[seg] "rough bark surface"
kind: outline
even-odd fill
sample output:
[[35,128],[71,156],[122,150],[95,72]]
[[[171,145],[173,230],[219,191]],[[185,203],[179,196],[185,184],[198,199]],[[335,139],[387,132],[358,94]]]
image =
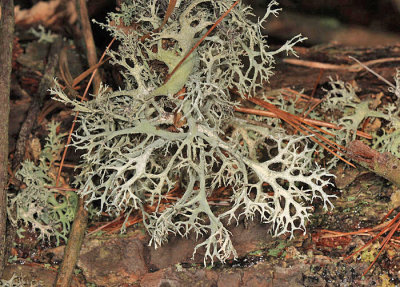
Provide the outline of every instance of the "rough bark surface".
[[0,278],[2,275],[5,262],[5,257],[6,219],[6,203],[7,173],[8,151],[8,131],[9,109],[10,81],[11,83],[11,66],[14,25],[13,0],[0,0],[0,10],[1,14],[0,27],[0,90]]

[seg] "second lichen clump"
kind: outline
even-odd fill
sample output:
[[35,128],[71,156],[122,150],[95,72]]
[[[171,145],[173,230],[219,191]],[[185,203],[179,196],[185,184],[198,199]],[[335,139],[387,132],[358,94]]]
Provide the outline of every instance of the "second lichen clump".
[[[87,203],[99,202],[102,211],[116,214],[141,209],[144,224],[151,236],[151,243],[158,246],[167,240],[170,233],[186,236],[191,232],[207,237],[195,247],[205,247],[205,260],[225,260],[235,253],[229,234],[221,219],[237,220],[239,215],[252,219],[258,214],[263,222],[271,223],[273,234],[277,235],[305,228],[305,221],[313,208],[306,204],[319,197],[325,208],[331,205],[329,196],[322,189],[328,184],[326,171],[312,164],[312,150],[305,137],[289,136],[278,128],[268,128],[239,119],[234,114],[235,103],[230,94],[231,89],[243,94],[253,95],[272,74],[275,54],[280,52],[293,53],[292,46],[305,39],[298,35],[277,50],[271,52],[261,31],[270,15],[276,16],[279,11],[276,0],[269,3],[265,16],[257,22],[250,21],[251,9],[240,4],[234,8],[166,83],[165,78],[201,37],[235,1],[229,0],[220,1],[210,0],[178,1],[171,17],[161,30],[166,5],[165,1],[136,0],[125,2],[118,13],[111,13],[108,23],[103,25],[119,42],[118,49],[109,53],[113,63],[120,67],[125,86],[117,91],[102,90],[91,100],[82,103],[69,99],[58,87],[53,90],[58,99],[74,106],[79,113],[79,129],[75,132],[73,146],[84,151],[80,175],[76,181],[81,196],[86,196]],[[231,187],[231,207],[218,214],[209,205],[208,198],[215,189],[222,186]],[[168,192],[178,184],[185,193],[168,206],[159,204]]]
[[8,218],[14,226],[18,226],[19,221],[22,223],[21,228],[28,227],[38,232],[39,238],[48,239],[53,235],[59,245],[60,239],[66,240],[75,216],[75,212],[78,201],[78,197],[74,192],[70,191],[63,193],[51,188],[55,186],[57,170],[54,164],[59,159],[63,146],[62,142],[64,135],[57,133],[58,124],[52,121],[49,125],[49,133],[44,148],[40,151],[40,155],[37,163],[27,160],[23,162],[20,169],[16,174],[16,178],[22,181],[25,185],[19,193],[15,195],[9,194],[8,211]]

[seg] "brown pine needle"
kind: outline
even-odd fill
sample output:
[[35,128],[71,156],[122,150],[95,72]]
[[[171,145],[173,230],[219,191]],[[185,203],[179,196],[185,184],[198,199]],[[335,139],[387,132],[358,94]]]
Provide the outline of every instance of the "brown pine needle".
[[[297,131],[305,135],[313,135],[309,138],[341,160],[351,166],[355,167],[354,165],[339,155],[333,150],[321,142],[322,141],[331,146],[333,142],[321,135],[312,131],[312,130],[305,126],[301,125],[301,118],[297,116],[281,110],[274,105],[263,100],[257,98],[253,98],[246,96],[247,99],[252,102],[267,109],[268,110],[276,114],[279,118],[287,123],[293,127]],[[340,146],[342,150],[346,150],[344,147]],[[315,137],[319,138],[321,141],[317,140]],[[333,148],[337,150],[337,148]]]
[[79,189],[66,187],[52,186],[45,186],[45,188],[52,189],[52,190],[65,191],[76,191]]
[[102,225],[94,230],[88,233],[86,236],[89,236],[100,231],[110,225],[119,221],[123,216],[124,215],[121,215],[119,216],[113,220],[109,222],[105,223],[107,224]]
[[[398,229],[400,225],[400,213],[399,213],[390,221],[373,228],[369,229],[371,230],[375,230],[379,229],[377,227],[382,227],[381,231],[370,240],[363,246],[361,248],[344,258],[344,260],[347,260],[355,255],[359,253],[370,245],[382,235],[390,230],[389,234],[386,236],[380,245],[380,250],[377,255],[369,266],[363,274],[364,277],[372,267],[373,265],[386,247],[389,241],[392,239],[393,235]],[[349,235],[353,235],[363,233],[363,230],[357,230],[359,231],[342,234],[344,235],[343,236]],[[389,214],[393,211],[392,210],[387,213]]]
[[387,245],[387,244],[393,235],[396,230],[397,230],[400,225],[400,221],[398,221],[394,227],[386,237],[384,241],[381,245],[380,251],[378,253],[376,257],[375,257],[373,261],[366,270],[363,274],[364,277],[372,267],[385,248]]
[[[335,135],[327,131],[322,129],[315,125],[310,123],[306,123],[303,118],[300,118],[300,121],[305,124],[310,126],[311,127],[315,129],[321,133],[334,137],[335,137]],[[332,141],[332,144],[335,145],[336,145],[342,148],[342,146],[341,145],[336,143]]]
[[395,208],[392,208],[385,216],[381,221],[381,222],[385,222],[388,217],[394,212]]
[[303,101],[308,102],[320,103],[321,101],[321,100],[316,98],[312,98],[309,96],[292,89],[288,88],[283,88],[281,91],[282,95],[284,95],[293,98],[297,96],[301,96],[298,99],[299,102]]
[[[63,163],[63,166],[69,168],[75,168],[78,167],[74,164]],[[56,162],[54,162],[54,166],[60,166],[60,163]]]
[[158,29],[158,31],[162,30],[162,29],[165,25],[172,14],[175,8],[177,0],[169,0],[169,3],[165,14],[164,17],[163,21],[161,25]]
[[[322,69],[320,69],[320,72],[316,81],[315,82],[314,87],[310,96],[311,99],[310,99],[308,103],[307,102],[307,106],[304,110],[303,114],[302,115],[303,117],[307,117],[311,111],[315,109],[315,107],[319,105],[322,101],[321,100],[311,105],[311,101],[312,98],[313,99],[318,87],[318,85],[324,72],[324,70]],[[307,107],[308,107],[309,107],[309,111],[306,111]],[[310,105],[312,106],[310,107],[308,106],[311,106]]]
[[[245,113],[263,116],[276,118],[278,117],[275,113],[268,111],[242,107],[238,106],[240,107],[234,107],[235,111]],[[306,118],[302,118],[303,122],[309,125],[312,124],[318,126],[330,128],[337,130],[343,129],[342,128],[334,124],[325,122],[323,121]],[[372,139],[372,136],[367,133],[358,130],[356,133],[359,136],[368,139]]]
[[[70,144],[72,136],[73,131],[75,127],[76,121],[79,114],[79,112],[76,112],[75,115],[71,128],[69,132],[67,140],[62,157],[58,171],[57,177],[56,180],[56,186],[58,186],[61,175],[62,170],[69,144]],[[87,85],[81,101],[84,101],[89,90],[89,88],[94,78],[95,72],[96,74],[97,69],[94,69],[92,73],[91,77]],[[106,53],[114,42],[116,38],[113,38],[103,53],[102,57],[100,58],[99,63],[101,63],[105,57]]]
[[[106,62],[112,58],[110,57],[109,57],[105,59],[106,60],[100,60],[97,64],[92,66],[88,69],[75,78],[72,83],[72,88],[76,88],[77,85],[84,79],[92,73],[93,73],[93,71],[97,69]],[[101,58],[103,59],[103,57]]]
[[[387,232],[389,232],[385,237],[380,246],[380,250],[377,255],[369,266],[362,275],[365,276],[371,268],[383,251],[387,246],[390,241],[398,242],[392,235],[400,228],[400,213],[398,213],[392,220],[385,222],[371,228],[364,228],[356,231],[350,232],[344,232],[334,231],[322,229],[320,232],[329,234],[320,236],[320,238],[331,238],[347,236],[356,235],[366,235],[371,236],[372,232],[380,230],[378,234],[374,235],[372,239],[371,239],[360,248],[343,259],[347,260],[365,249],[369,246],[382,235]],[[385,216],[382,220],[385,220],[393,213],[394,209],[391,209]]]

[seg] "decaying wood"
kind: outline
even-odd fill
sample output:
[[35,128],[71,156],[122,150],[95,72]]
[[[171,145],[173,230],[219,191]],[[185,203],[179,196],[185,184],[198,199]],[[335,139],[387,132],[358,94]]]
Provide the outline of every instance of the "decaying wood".
[[0,0],[0,50],[0,132],[0,277],[1,279],[4,268],[6,252],[6,246],[5,242],[6,236],[6,212],[7,202],[6,198],[7,182],[8,147],[8,134],[9,112],[9,105],[12,62],[13,32],[14,34],[14,16],[13,9],[14,7],[13,0]]
[[397,157],[392,154],[387,152],[381,153],[371,148],[359,140],[355,140],[348,144],[347,157],[351,159],[361,165],[367,168],[378,175],[383,177],[390,181],[398,187],[400,187],[400,161]]

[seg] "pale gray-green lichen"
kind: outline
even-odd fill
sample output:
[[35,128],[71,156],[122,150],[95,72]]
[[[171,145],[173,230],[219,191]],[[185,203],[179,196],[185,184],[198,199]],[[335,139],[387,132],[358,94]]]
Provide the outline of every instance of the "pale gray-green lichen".
[[[326,92],[324,99],[320,105],[319,116],[317,113],[313,114],[314,119],[319,117],[325,120],[322,116],[331,115],[329,121],[341,127],[341,130],[335,131],[334,136],[326,135],[329,139],[344,146],[357,138],[357,130],[361,129],[364,122],[368,119],[372,121],[377,119],[386,123],[384,129],[380,128],[373,134],[372,147],[381,152],[390,152],[400,158],[400,117],[399,100],[400,96],[399,79],[400,75],[398,72],[395,77],[396,86],[388,89],[397,96],[397,102],[383,106],[380,104],[380,100],[372,98],[368,98],[361,101],[357,95],[355,89],[350,83],[346,83],[340,80],[336,80],[330,79],[329,83],[330,87]],[[327,164],[328,169],[334,167],[337,163],[339,159],[334,156]]]
[[388,120],[388,124],[385,131],[383,130],[381,135],[375,134],[373,142],[373,147],[377,149],[382,152],[390,152],[399,158],[400,158],[400,69],[397,69],[394,78],[396,84],[389,87],[389,92],[393,93],[396,97],[396,102],[385,107],[383,113],[385,115],[384,119]]
[[[204,261],[225,260],[236,253],[228,231],[222,220],[236,221],[240,215],[253,219],[257,214],[265,223],[271,223],[271,233],[277,235],[305,228],[305,223],[312,210],[309,204],[318,197],[325,208],[331,207],[330,196],[322,190],[328,183],[329,172],[312,164],[312,150],[306,137],[287,136],[282,130],[255,125],[236,117],[233,111],[237,103],[231,98],[230,89],[236,90],[242,95],[253,95],[272,74],[275,54],[281,52],[294,53],[292,46],[305,38],[298,35],[277,50],[271,52],[261,31],[270,15],[276,15],[279,11],[276,0],[269,3],[264,17],[256,22],[250,21],[251,9],[239,3],[165,84],[165,71],[169,73],[201,37],[235,1],[229,0],[220,1],[208,0],[178,1],[173,14],[161,31],[156,32],[163,20],[163,1],[136,0],[125,2],[118,13],[111,13],[108,23],[103,25],[119,42],[118,49],[109,53],[113,64],[119,65],[126,86],[114,92],[103,87],[90,101],[81,102],[69,99],[57,85],[52,91],[56,99],[71,105],[80,113],[78,121],[79,127],[74,136],[73,147],[83,151],[81,171],[76,181],[81,196],[85,196],[87,203],[98,202],[102,211],[117,214],[135,209],[141,210],[144,224],[151,237],[151,243],[157,247],[166,241],[171,233],[186,236],[192,232],[206,237],[196,248],[204,247]],[[208,201],[213,191],[220,186],[231,187],[231,207],[217,214]],[[160,203],[178,183],[184,192],[181,197],[167,205]]]
[[0,280],[0,287],[30,287],[41,286],[40,283],[34,281],[28,282],[24,280],[23,279],[23,278],[14,274],[13,274],[11,278],[9,280],[1,279]]
[[56,169],[53,163],[58,159],[63,147],[62,141],[64,135],[57,133],[58,124],[51,122],[49,125],[49,134],[46,140],[46,144],[40,153],[38,163],[28,160],[24,161],[21,167],[16,174],[16,178],[25,184],[24,188],[16,194],[9,193],[8,206],[8,219],[17,227],[19,223],[23,223],[21,227],[26,227],[38,232],[39,238],[48,239],[53,236],[56,240],[58,245],[60,238],[66,241],[73,220],[75,216],[75,211],[77,206],[78,198],[77,194],[71,191],[61,194],[56,190],[50,188],[55,186]]

